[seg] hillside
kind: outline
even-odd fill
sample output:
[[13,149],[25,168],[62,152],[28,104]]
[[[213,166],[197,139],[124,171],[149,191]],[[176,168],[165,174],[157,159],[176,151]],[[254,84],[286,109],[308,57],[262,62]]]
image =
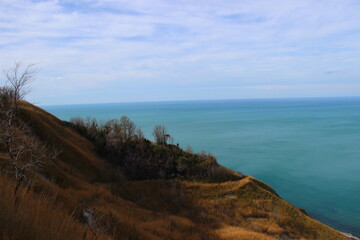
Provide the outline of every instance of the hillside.
[[[53,147],[62,150],[57,159],[37,171],[31,172],[26,185],[21,186],[17,194],[14,194],[15,182],[5,163],[9,161],[3,146],[0,145],[1,172],[0,177],[0,239],[14,240],[37,239],[157,239],[236,239],[247,240],[300,239],[335,240],[348,239],[337,231],[307,216],[305,212],[284,201],[275,191],[265,184],[249,176],[241,175],[212,163],[212,167],[224,174],[216,182],[195,172],[204,170],[208,165],[195,168],[174,177],[153,175],[149,177],[142,171],[141,179],[124,174],[111,162],[99,157],[96,145],[77,133],[67,124],[41,109],[22,101],[20,118],[30,126],[30,131],[49,147]],[[175,151],[182,156],[194,157],[172,146],[169,151]],[[154,160],[150,168],[161,169],[161,166],[153,166],[162,162]],[[146,143],[143,148],[154,148],[154,144]]]

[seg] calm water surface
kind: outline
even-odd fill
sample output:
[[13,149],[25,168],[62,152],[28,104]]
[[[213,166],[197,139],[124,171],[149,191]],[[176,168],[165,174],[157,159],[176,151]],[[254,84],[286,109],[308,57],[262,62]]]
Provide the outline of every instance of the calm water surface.
[[130,117],[143,131],[148,139],[152,139],[151,132],[154,125],[161,124],[167,126],[169,132],[182,147],[189,145],[196,151],[205,150],[214,154],[220,163],[230,168],[258,178],[271,186],[286,200],[298,207],[303,208],[312,216],[335,228],[360,236],[360,98],[320,99],[237,100],[131,103],[92,104],[86,105],[44,106],[43,108],[63,120],[67,120],[75,116],[91,116],[104,120],[119,118],[123,115]]

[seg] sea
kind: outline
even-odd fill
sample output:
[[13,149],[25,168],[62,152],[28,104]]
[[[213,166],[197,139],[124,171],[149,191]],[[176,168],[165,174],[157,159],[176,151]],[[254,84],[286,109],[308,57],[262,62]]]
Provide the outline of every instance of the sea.
[[223,100],[191,101],[145,102],[71,105],[41,106],[46,110],[61,119],[67,121],[76,116],[86,117],[91,116],[103,121],[127,115],[142,130],[148,139],[152,139],[152,130],[155,125],[164,125],[177,144],[184,148],[191,146],[195,152],[204,150],[215,155],[219,163],[229,168],[257,178],[271,186],[281,197],[295,206],[303,209],[312,217],[338,230],[360,236],[360,97],[350,97],[346,98],[315,98],[281,99]]

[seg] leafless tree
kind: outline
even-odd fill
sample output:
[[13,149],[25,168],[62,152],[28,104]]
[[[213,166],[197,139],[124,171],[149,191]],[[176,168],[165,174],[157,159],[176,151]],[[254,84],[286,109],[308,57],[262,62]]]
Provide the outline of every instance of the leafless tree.
[[45,164],[50,161],[55,159],[62,152],[55,148],[49,149],[49,147],[35,136],[31,134],[31,131],[25,123],[21,123],[14,127],[14,130],[6,137],[10,140],[6,144],[6,148],[10,161],[9,165],[13,171],[17,184],[15,189],[15,193],[16,193],[21,184],[26,181],[26,175],[29,170],[36,170],[40,168]]
[[18,101],[23,99],[25,95],[29,92],[29,89],[27,89],[28,84],[33,80],[37,72],[37,69],[35,68],[35,64],[32,63],[25,65],[19,62],[16,62],[13,67],[9,68],[8,70],[4,70],[4,73],[7,81],[13,91],[14,95],[15,103],[19,102]]
[[153,130],[153,133],[152,133],[154,137],[156,142],[159,144],[166,144],[169,138],[171,137],[170,134],[168,134],[166,127],[163,125],[156,125]]
[[193,154],[193,150],[191,146],[189,145],[188,144],[185,150],[185,152],[192,154]]
[[137,128],[135,131],[135,135],[136,139],[137,139],[141,140],[145,138],[143,133],[141,129],[142,128]]
[[136,126],[134,122],[130,120],[127,116],[122,116],[120,120],[120,126],[122,130],[123,139],[125,140],[129,140],[133,138],[135,134]]
[[85,122],[83,118],[79,117],[72,117],[70,120],[70,122],[74,124],[74,125],[81,126],[85,127]]
[[15,63],[13,67],[4,71],[6,81],[5,85],[1,88],[0,93],[0,147],[6,151],[10,160],[9,164],[14,173],[17,184],[15,190],[15,194],[22,183],[26,180],[25,175],[28,170],[36,170],[48,160],[54,159],[60,152],[55,150],[50,151],[46,145],[34,136],[32,134],[27,124],[19,118],[18,114],[20,110],[20,104],[24,97],[29,92],[28,85],[34,78],[37,71],[33,64],[23,65],[20,63]]
[[116,119],[111,120],[106,122],[102,127],[105,131],[107,135],[106,137],[107,139],[107,144],[109,145],[116,146],[124,142],[124,141],[136,139],[140,139],[144,138],[143,134],[141,130],[136,128],[136,124],[132,121],[126,116],[122,116],[120,120]]

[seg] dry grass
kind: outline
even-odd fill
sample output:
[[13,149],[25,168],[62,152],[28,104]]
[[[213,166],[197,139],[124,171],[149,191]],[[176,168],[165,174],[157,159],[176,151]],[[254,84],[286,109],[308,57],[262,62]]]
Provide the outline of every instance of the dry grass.
[[253,232],[243,228],[228,226],[230,227],[225,227],[218,230],[217,231],[217,232],[222,239],[227,240],[275,240],[278,238],[274,238],[262,233]]
[[290,237],[292,239],[317,239],[332,240],[346,239],[340,234],[329,227],[314,220],[295,207],[280,198],[261,183],[257,180],[250,177],[234,182],[228,182],[220,184],[207,184],[191,182],[184,183],[191,190],[193,195],[197,195],[198,202],[203,208],[208,210],[207,214],[215,217],[226,226],[231,226],[236,228],[245,229],[252,232],[261,233],[277,238],[284,236]]
[[[94,153],[92,144],[87,140],[77,134],[69,128],[62,125],[62,121],[43,110],[37,107],[24,102],[22,104],[22,118],[28,123],[35,134],[49,146],[55,146],[63,152],[59,155],[59,160],[57,164],[63,164],[59,167],[57,167],[49,171],[49,175],[54,175],[56,170],[62,169],[71,175],[89,181],[109,181],[113,176],[110,166],[104,161],[96,156]],[[68,183],[71,185],[74,183]]]
[[[1,176],[0,179],[0,226],[2,239],[9,239],[13,240],[18,239],[23,239],[46,240],[51,239],[55,240],[72,239],[76,240],[83,239],[83,236],[86,230],[86,227],[75,220],[73,216],[63,209],[59,208],[55,203],[55,198],[42,193],[34,194],[30,189],[23,187],[19,190],[16,196],[14,194],[15,183],[8,178]],[[103,235],[100,239],[110,239],[104,236]],[[85,239],[91,239],[90,237]]]

